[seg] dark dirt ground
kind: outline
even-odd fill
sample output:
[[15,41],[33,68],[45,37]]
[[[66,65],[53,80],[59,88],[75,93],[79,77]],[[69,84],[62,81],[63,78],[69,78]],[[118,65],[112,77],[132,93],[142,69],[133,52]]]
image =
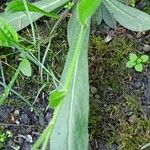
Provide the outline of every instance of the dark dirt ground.
[[[140,150],[141,146],[142,146],[150,141],[150,69],[149,64],[145,65],[144,71],[141,74],[131,69],[127,69],[125,66],[130,52],[137,53],[138,55],[145,54],[150,54],[150,32],[138,33],[129,31],[119,26],[116,31],[114,31],[104,24],[97,27],[93,26],[90,38],[89,55],[90,92],[90,105],[89,128],[89,135],[90,139],[89,150]],[[34,69],[34,75],[29,79],[22,77],[18,79],[13,89],[25,97],[25,99],[32,103],[36,100],[34,107],[37,113],[28,105],[12,92],[6,103],[0,107],[0,132],[6,135],[4,142],[0,142],[0,149],[11,150],[15,147],[21,150],[30,150],[33,143],[52,117],[52,110],[46,109],[48,104],[48,92],[51,88],[50,85],[46,85],[41,92],[37,99],[36,99],[37,93],[44,84],[40,82],[40,78],[37,69]],[[61,73],[65,59],[67,48],[66,37],[59,38],[57,34],[53,41],[54,51],[49,53],[50,61],[46,64],[50,64],[57,73],[58,78]],[[7,59],[7,63],[15,68],[18,56],[16,55],[9,56],[5,61],[1,56],[8,53],[4,50],[2,53],[0,49],[0,59],[5,62]],[[7,76],[6,82],[9,82],[11,76],[14,72],[10,68],[3,65],[6,78]],[[60,29],[58,34],[66,35],[64,24]],[[111,41],[106,44],[105,40],[107,36],[111,37]],[[42,27],[38,29],[44,37],[45,31],[43,32]],[[12,132],[12,137],[8,138],[8,131]],[[0,86],[0,95],[2,92],[4,87]],[[50,23],[46,20],[45,26]],[[61,52],[56,56],[58,49]],[[27,31],[24,30],[22,34],[23,34]],[[0,81],[2,81],[1,75],[0,77]],[[147,7],[149,8],[147,3]],[[43,27],[45,29],[44,24]]]

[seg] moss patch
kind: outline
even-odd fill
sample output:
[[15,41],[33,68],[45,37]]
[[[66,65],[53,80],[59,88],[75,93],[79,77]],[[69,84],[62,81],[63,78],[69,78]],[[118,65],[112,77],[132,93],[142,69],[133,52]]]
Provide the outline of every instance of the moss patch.
[[138,150],[145,144],[150,140],[150,120],[146,117],[144,112],[136,96],[132,95],[125,90],[125,88],[128,88],[125,82],[129,77],[132,71],[126,68],[126,63],[128,59],[129,53],[135,52],[138,45],[130,39],[119,36],[119,37],[114,38],[111,42],[106,44],[100,37],[91,37],[89,54],[90,58],[90,81],[91,85],[97,87],[100,98],[95,98],[92,94],[91,97],[90,122],[89,129],[90,127],[90,139],[99,139],[107,141],[108,147],[115,143],[118,145],[121,150]]

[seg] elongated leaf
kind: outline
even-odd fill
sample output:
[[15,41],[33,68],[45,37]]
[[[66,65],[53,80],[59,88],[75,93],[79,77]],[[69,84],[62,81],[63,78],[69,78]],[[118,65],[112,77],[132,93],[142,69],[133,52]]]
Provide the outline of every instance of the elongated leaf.
[[115,19],[123,26],[128,29],[135,31],[141,31],[139,32],[145,31],[150,29],[150,15],[147,14],[135,8],[131,7],[128,6],[114,0],[103,0],[103,2],[108,10],[112,13]]
[[[10,2],[7,7],[6,10],[7,11],[14,12],[12,13],[16,12],[21,11],[26,11],[23,1],[17,0],[13,0],[15,1]],[[48,17],[57,18],[59,18],[59,16],[53,13],[49,13],[43,10],[31,3],[27,2],[27,4],[29,11],[33,12],[40,13]]]
[[150,150],[150,143],[148,143],[144,145],[141,149],[142,150]]
[[[24,28],[30,24],[30,22],[26,13],[22,12],[10,13],[5,12],[1,14],[0,15],[1,16],[11,24],[16,30],[17,31],[18,31]],[[34,3],[34,5],[45,11],[50,12],[63,5],[70,0],[44,0]],[[39,14],[32,13],[31,16],[32,14],[32,20],[35,21],[41,17],[43,15]]]
[[93,20],[96,21],[97,25],[100,25],[102,21],[103,17],[102,11],[102,7],[100,6],[95,13],[93,17]]
[[18,43],[18,36],[14,28],[1,17],[0,18],[0,46],[10,47],[14,44],[12,43]]
[[96,10],[99,6],[101,2],[101,0],[92,0],[94,1],[90,0],[80,0],[79,2],[78,9],[79,17],[82,24],[84,24],[87,18],[93,15]]
[[102,4],[102,11],[103,19],[107,25],[114,29],[116,29],[116,22],[113,16],[105,6],[106,5]]
[[[89,92],[88,71],[88,65],[87,52],[88,46],[89,28],[90,24],[88,22],[87,27],[85,27],[83,31],[81,44],[79,47],[81,50],[80,56],[78,60],[76,65],[74,74],[69,91],[66,97],[64,98],[62,106],[52,133],[52,136],[50,142],[50,149],[53,150],[87,150],[88,148],[88,125],[89,97]],[[77,12],[74,12],[72,17],[69,23],[68,30],[68,39],[70,47],[65,66],[65,68],[62,75],[62,83],[65,83],[67,74],[67,71],[72,61],[73,56],[75,52],[79,38],[79,35],[81,31],[81,27],[80,22],[77,16]]]
[[122,3],[127,4],[129,3],[129,0],[117,0],[117,1]]
[[20,70],[20,64],[19,66],[15,72],[15,73],[12,78],[8,85],[6,86],[3,94],[1,95],[0,96],[0,105],[2,105],[5,99],[7,99],[8,96],[12,88],[12,87],[16,80],[19,74]]

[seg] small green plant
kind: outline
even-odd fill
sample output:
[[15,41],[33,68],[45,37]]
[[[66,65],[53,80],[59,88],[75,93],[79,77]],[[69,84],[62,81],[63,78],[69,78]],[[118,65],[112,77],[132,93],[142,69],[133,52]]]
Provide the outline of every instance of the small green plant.
[[133,7],[135,7],[136,3],[136,0],[131,0],[131,4],[129,4]]
[[129,58],[129,60],[126,65],[128,68],[133,68],[134,66],[134,69],[138,72],[142,72],[143,70],[143,64],[147,63],[149,58],[149,56],[147,55],[137,56],[136,54],[130,53]]
[[68,4],[63,7],[69,10],[71,10],[72,6],[73,8],[74,2],[68,2]]
[[12,133],[10,131],[6,131],[6,132],[1,129],[0,130],[0,147],[1,149],[6,142],[7,142],[8,138],[12,137]]
[[[10,83],[5,87],[4,92],[0,98],[0,105],[2,105],[4,101],[8,96],[13,85],[20,72],[28,77],[32,75],[32,70],[30,62],[32,62],[45,70],[53,79],[55,90],[50,92],[49,101],[49,106],[54,109],[53,117],[46,128],[31,149],[36,150],[40,148],[42,150],[48,149],[55,150],[63,149],[68,150],[88,150],[88,125],[89,103],[89,88],[88,65],[88,61],[87,56],[91,22],[91,18],[94,14],[99,24],[103,20],[112,27],[116,21],[126,28],[135,31],[145,31],[150,29],[150,16],[134,8],[127,6],[119,0],[78,0],[80,1],[73,0],[68,4],[69,0],[43,0],[34,4],[31,4],[25,1],[13,0],[7,7],[7,11],[12,12],[0,17],[0,46],[7,47],[13,47],[20,53],[21,61]],[[59,10],[66,4],[66,9],[71,9],[72,15],[69,20],[67,31],[69,48],[65,66],[60,80],[59,82],[51,70],[50,71],[44,67],[44,63],[35,57],[31,51],[38,45],[36,39],[34,31],[35,30],[33,22],[43,15],[57,19],[59,19],[54,26],[54,29],[65,16],[58,15],[52,13],[55,9],[57,13],[62,11]],[[34,45],[33,49],[28,49],[22,44],[20,44],[19,37],[16,31],[18,31],[25,27],[30,24],[33,36],[33,41]],[[138,59],[136,55],[135,64],[131,67],[139,68],[136,70],[141,70],[142,66],[146,61],[145,54]],[[51,36],[50,41],[47,47],[48,51],[51,44]],[[30,16],[30,12],[39,14]],[[27,13],[15,13],[19,11],[25,12]],[[43,61],[46,57],[44,54]],[[74,9],[70,8],[74,5]],[[95,14],[97,10],[99,12]]]

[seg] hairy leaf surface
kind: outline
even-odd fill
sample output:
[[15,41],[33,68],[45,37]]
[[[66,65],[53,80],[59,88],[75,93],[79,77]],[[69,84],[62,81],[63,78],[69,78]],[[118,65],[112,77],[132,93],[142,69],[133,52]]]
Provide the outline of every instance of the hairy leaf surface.
[[[26,9],[24,5],[23,1],[17,0],[15,0],[11,2],[7,5],[6,11],[9,11],[14,13],[15,12],[22,11],[26,11]],[[40,13],[48,17],[57,18],[59,18],[59,16],[53,13],[49,13],[45,11],[42,9],[41,9],[33,4],[28,2],[27,3],[27,4],[29,11],[33,12]]]
[[139,32],[145,31],[150,29],[150,15],[147,14],[137,9],[123,4],[115,0],[103,0],[103,2],[108,10],[112,13],[115,19],[123,26],[128,29],[135,31],[141,31]]
[[[0,15],[1,16],[9,22],[16,30],[17,31],[18,31],[24,28],[30,24],[30,22],[28,18],[28,15],[26,13],[22,12],[10,13],[5,12],[1,14]],[[44,0],[34,3],[34,5],[45,11],[50,12],[61,6],[70,0]],[[31,13],[32,20],[35,21],[41,17],[43,15],[39,14]]]
[[76,49],[78,45],[81,50],[81,52],[76,64],[75,70],[73,74],[73,76],[70,87],[68,93],[64,99],[63,102],[62,106],[55,125],[54,128],[50,142],[50,149],[53,150],[87,150],[88,148],[88,123],[89,101],[89,92],[88,71],[88,61],[87,56],[88,46],[89,32],[89,28],[90,24],[89,23],[84,27],[82,36],[82,40],[80,45],[77,44],[78,42],[82,26],[78,18],[77,11],[73,11],[73,16],[70,21],[68,27],[68,39],[70,47],[65,66],[65,68],[62,75],[62,83],[65,83],[68,69],[69,68]]

